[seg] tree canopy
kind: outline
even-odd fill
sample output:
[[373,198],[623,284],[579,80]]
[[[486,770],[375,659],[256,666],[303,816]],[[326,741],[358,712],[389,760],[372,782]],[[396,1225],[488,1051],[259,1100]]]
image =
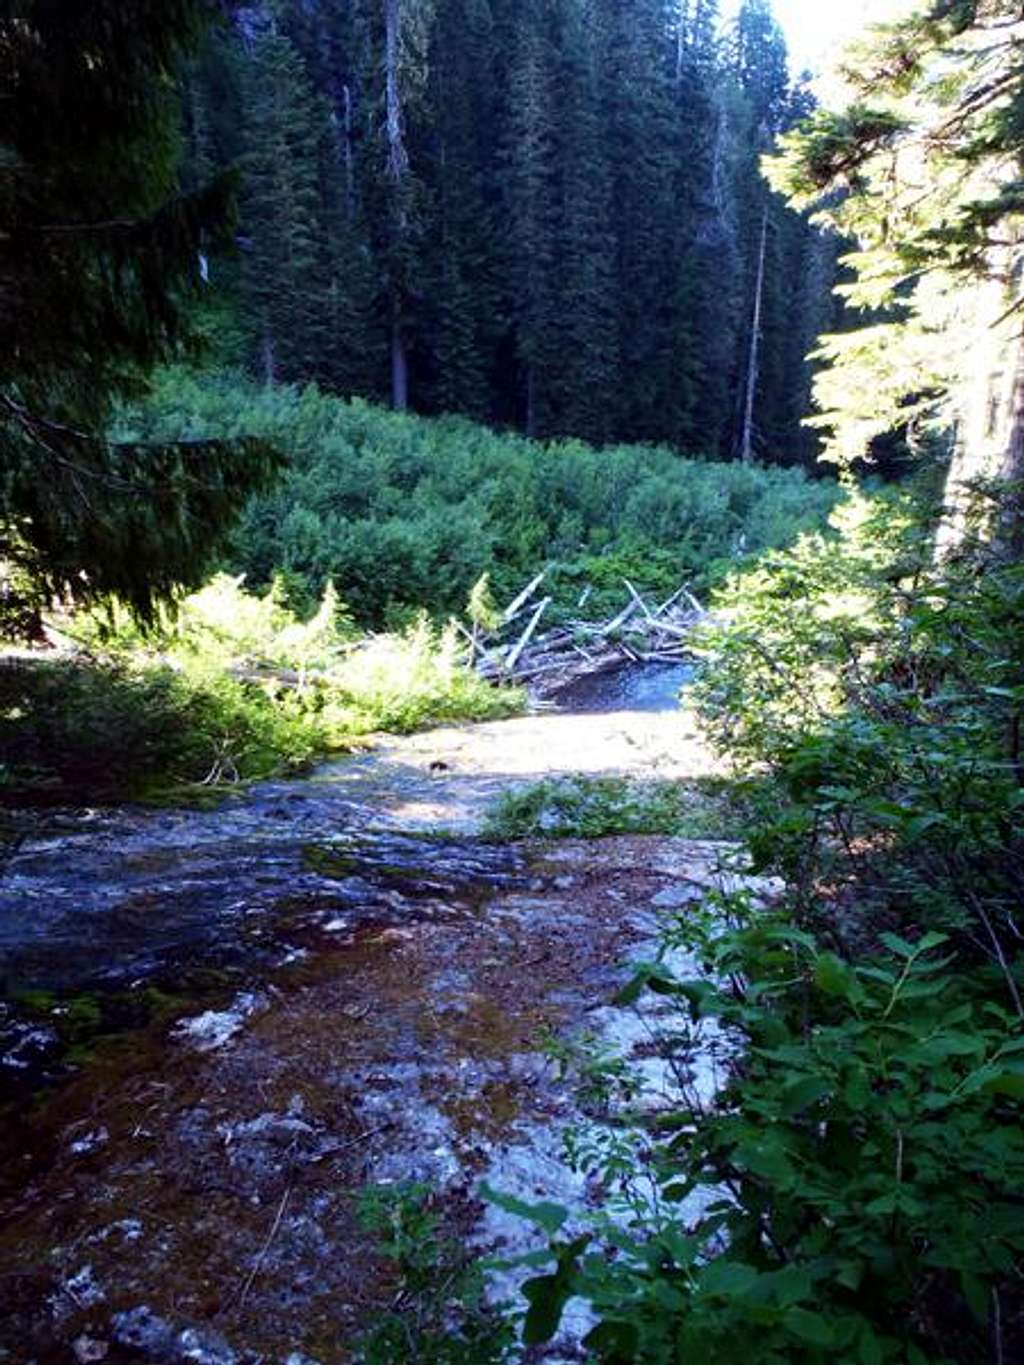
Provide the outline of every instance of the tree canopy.
[[[428,414],[455,412],[544,438],[669,442],[680,449],[729,458],[738,449],[740,425],[753,426],[752,451],[760,458],[809,464],[817,442],[799,423],[811,382],[804,355],[829,313],[835,245],[768,191],[758,172],[759,155],[802,108],[789,77],[785,43],[766,0],[746,0],[725,24],[716,0],[670,5],[656,0],[354,0],[346,6],[281,1],[246,6],[191,67],[187,105],[189,168],[239,164],[245,172],[241,232],[246,248],[240,273],[214,262],[214,286],[231,301],[243,335],[232,356],[263,377],[305,382]],[[750,424],[735,397],[745,389],[753,349],[757,363]]]
[[824,339],[816,392],[819,425],[829,430],[828,453],[845,465],[865,454],[875,436],[901,426],[923,440],[931,430],[958,431],[960,451],[969,455],[970,470],[958,459],[954,472],[1020,477],[1024,465],[1011,449],[1020,436],[1013,377],[1020,368],[1024,205],[1024,23],[1019,5],[1006,0],[937,0],[897,22],[875,26],[849,49],[839,69],[845,97],[837,109],[821,109],[783,140],[783,152],[766,167],[773,184],[802,208],[817,204],[817,216],[858,243],[846,260],[854,275],[844,291],[864,325]]
[[247,442],[183,441],[155,446],[112,444],[104,429],[114,402],[138,390],[152,365],[182,353],[189,340],[187,299],[200,287],[200,251],[224,242],[231,226],[232,182],[224,175],[186,195],[178,191],[180,65],[213,15],[204,0],[142,0],[128,7],[114,0],[68,5],[55,0],[4,0],[0,7],[0,95],[5,113],[0,148],[0,301],[5,322],[0,341],[0,561],[4,563],[4,596],[9,610],[32,592],[81,598],[115,592],[144,614],[179,584],[196,583],[224,526],[273,463],[267,453]]

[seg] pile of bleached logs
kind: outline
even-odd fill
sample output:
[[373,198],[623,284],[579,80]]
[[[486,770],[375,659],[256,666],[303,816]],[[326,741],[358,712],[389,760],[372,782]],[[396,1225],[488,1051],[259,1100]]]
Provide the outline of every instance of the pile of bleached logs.
[[[647,602],[628,579],[623,581],[627,596],[623,609],[606,621],[570,619],[551,629],[543,630],[543,619],[553,599],[539,594],[546,574],[540,572],[505,609],[496,630],[466,632],[476,670],[485,678],[527,685],[537,697],[550,696],[580,677],[628,664],[680,662],[687,656],[687,640],[693,628],[707,613],[685,585],[660,604]],[[576,607],[582,611],[593,589],[585,588]]]

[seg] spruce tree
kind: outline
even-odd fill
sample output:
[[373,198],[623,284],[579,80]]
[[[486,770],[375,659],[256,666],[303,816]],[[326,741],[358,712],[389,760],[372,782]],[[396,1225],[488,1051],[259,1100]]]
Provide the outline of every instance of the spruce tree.
[[497,117],[495,31],[489,0],[439,0],[430,45],[428,103],[433,117],[434,137],[424,141],[424,175],[433,189],[432,214],[425,247],[424,358],[427,369],[420,382],[426,404],[434,411],[462,412],[485,421],[492,415],[490,361],[501,328],[497,317],[500,301],[496,245],[501,232],[494,205],[493,131]]
[[[832,259],[798,217],[768,197],[757,162],[788,107],[784,44],[765,0],[746,0],[722,44],[717,0],[353,0],[343,7],[265,0],[238,23],[231,80],[245,95],[237,120],[253,174],[246,201],[246,315],[274,317],[266,369],[428,411],[462,411],[545,436],[656,440],[721,456],[736,453],[754,350],[757,453],[769,458],[806,456],[809,438],[796,424],[810,372],[801,355],[820,312]],[[224,124],[223,80],[208,71],[205,98],[189,108],[194,164],[223,164],[238,156],[238,140]],[[289,97],[271,118],[263,36],[270,32],[292,49],[291,71],[279,82]],[[751,329],[765,206],[769,212],[759,303],[763,334],[752,349]],[[289,252],[303,270],[288,274]]]
[[550,434],[579,436],[598,443],[610,439],[618,428],[622,391],[616,318],[616,245],[614,233],[612,172],[600,126],[601,94],[601,0],[583,0],[563,8],[558,36],[556,155],[555,254],[558,263],[554,291],[553,339],[559,359],[553,385]]
[[[260,367],[266,381],[330,378],[329,360],[333,346],[330,262],[320,170],[321,144],[333,142],[325,108],[308,80],[303,61],[288,38],[270,26],[252,42],[246,74],[246,134],[244,219],[246,299],[252,311]],[[329,146],[328,159],[337,163],[337,153]]]
[[500,183],[499,213],[505,225],[502,262],[504,338],[498,353],[505,398],[501,408],[529,435],[542,435],[552,431],[557,403],[552,384],[559,362],[555,338],[557,306],[555,88],[557,47],[553,20],[554,0],[504,0],[500,15],[499,40],[507,56],[499,150]]

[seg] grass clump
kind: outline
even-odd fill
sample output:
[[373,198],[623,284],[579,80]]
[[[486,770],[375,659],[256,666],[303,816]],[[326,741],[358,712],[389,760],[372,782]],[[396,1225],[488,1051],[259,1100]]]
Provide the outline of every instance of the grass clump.
[[485,816],[484,836],[497,841],[532,838],[595,838],[624,834],[658,834],[695,839],[738,837],[745,816],[746,800],[735,786],[721,779],[707,779],[686,783],[669,780],[634,780],[618,777],[576,777],[548,780],[502,794]]

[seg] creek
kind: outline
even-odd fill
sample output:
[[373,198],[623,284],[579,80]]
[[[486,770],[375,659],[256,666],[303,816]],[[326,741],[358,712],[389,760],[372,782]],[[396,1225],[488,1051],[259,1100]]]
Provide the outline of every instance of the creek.
[[[484,812],[500,792],[558,774],[660,775],[686,781],[715,769],[693,722],[673,705],[685,672],[657,669],[610,676],[541,714],[381,741],[372,752],[327,764],[306,780],[261,783],[208,810],[56,812],[10,858],[0,890],[0,1082],[4,1087],[0,1149],[0,1361],[49,1365],[72,1360],[198,1362],[202,1365],[333,1365],[388,1292],[387,1276],[355,1216],[356,1194],[366,1186],[425,1180],[441,1192],[447,1225],[483,1248],[517,1251],[536,1242],[531,1231],[478,1199],[480,1178],[515,1195],[586,1207],[600,1195],[565,1165],[561,1134],[581,1117],[575,1096],[542,1044],[586,1031],[633,1057],[644,1076],[647,1107],[671,1104],[671,1079],[655,1044],[662,1024],[654,1008],[620,1009],[610,1003],[630,959],[651,951],[660,917],[737,875],[723,870],[726,844],[647,836],[493,844],[478,837]],[[709,1094],[719,1082],[715,1050],[692,1063]]]

